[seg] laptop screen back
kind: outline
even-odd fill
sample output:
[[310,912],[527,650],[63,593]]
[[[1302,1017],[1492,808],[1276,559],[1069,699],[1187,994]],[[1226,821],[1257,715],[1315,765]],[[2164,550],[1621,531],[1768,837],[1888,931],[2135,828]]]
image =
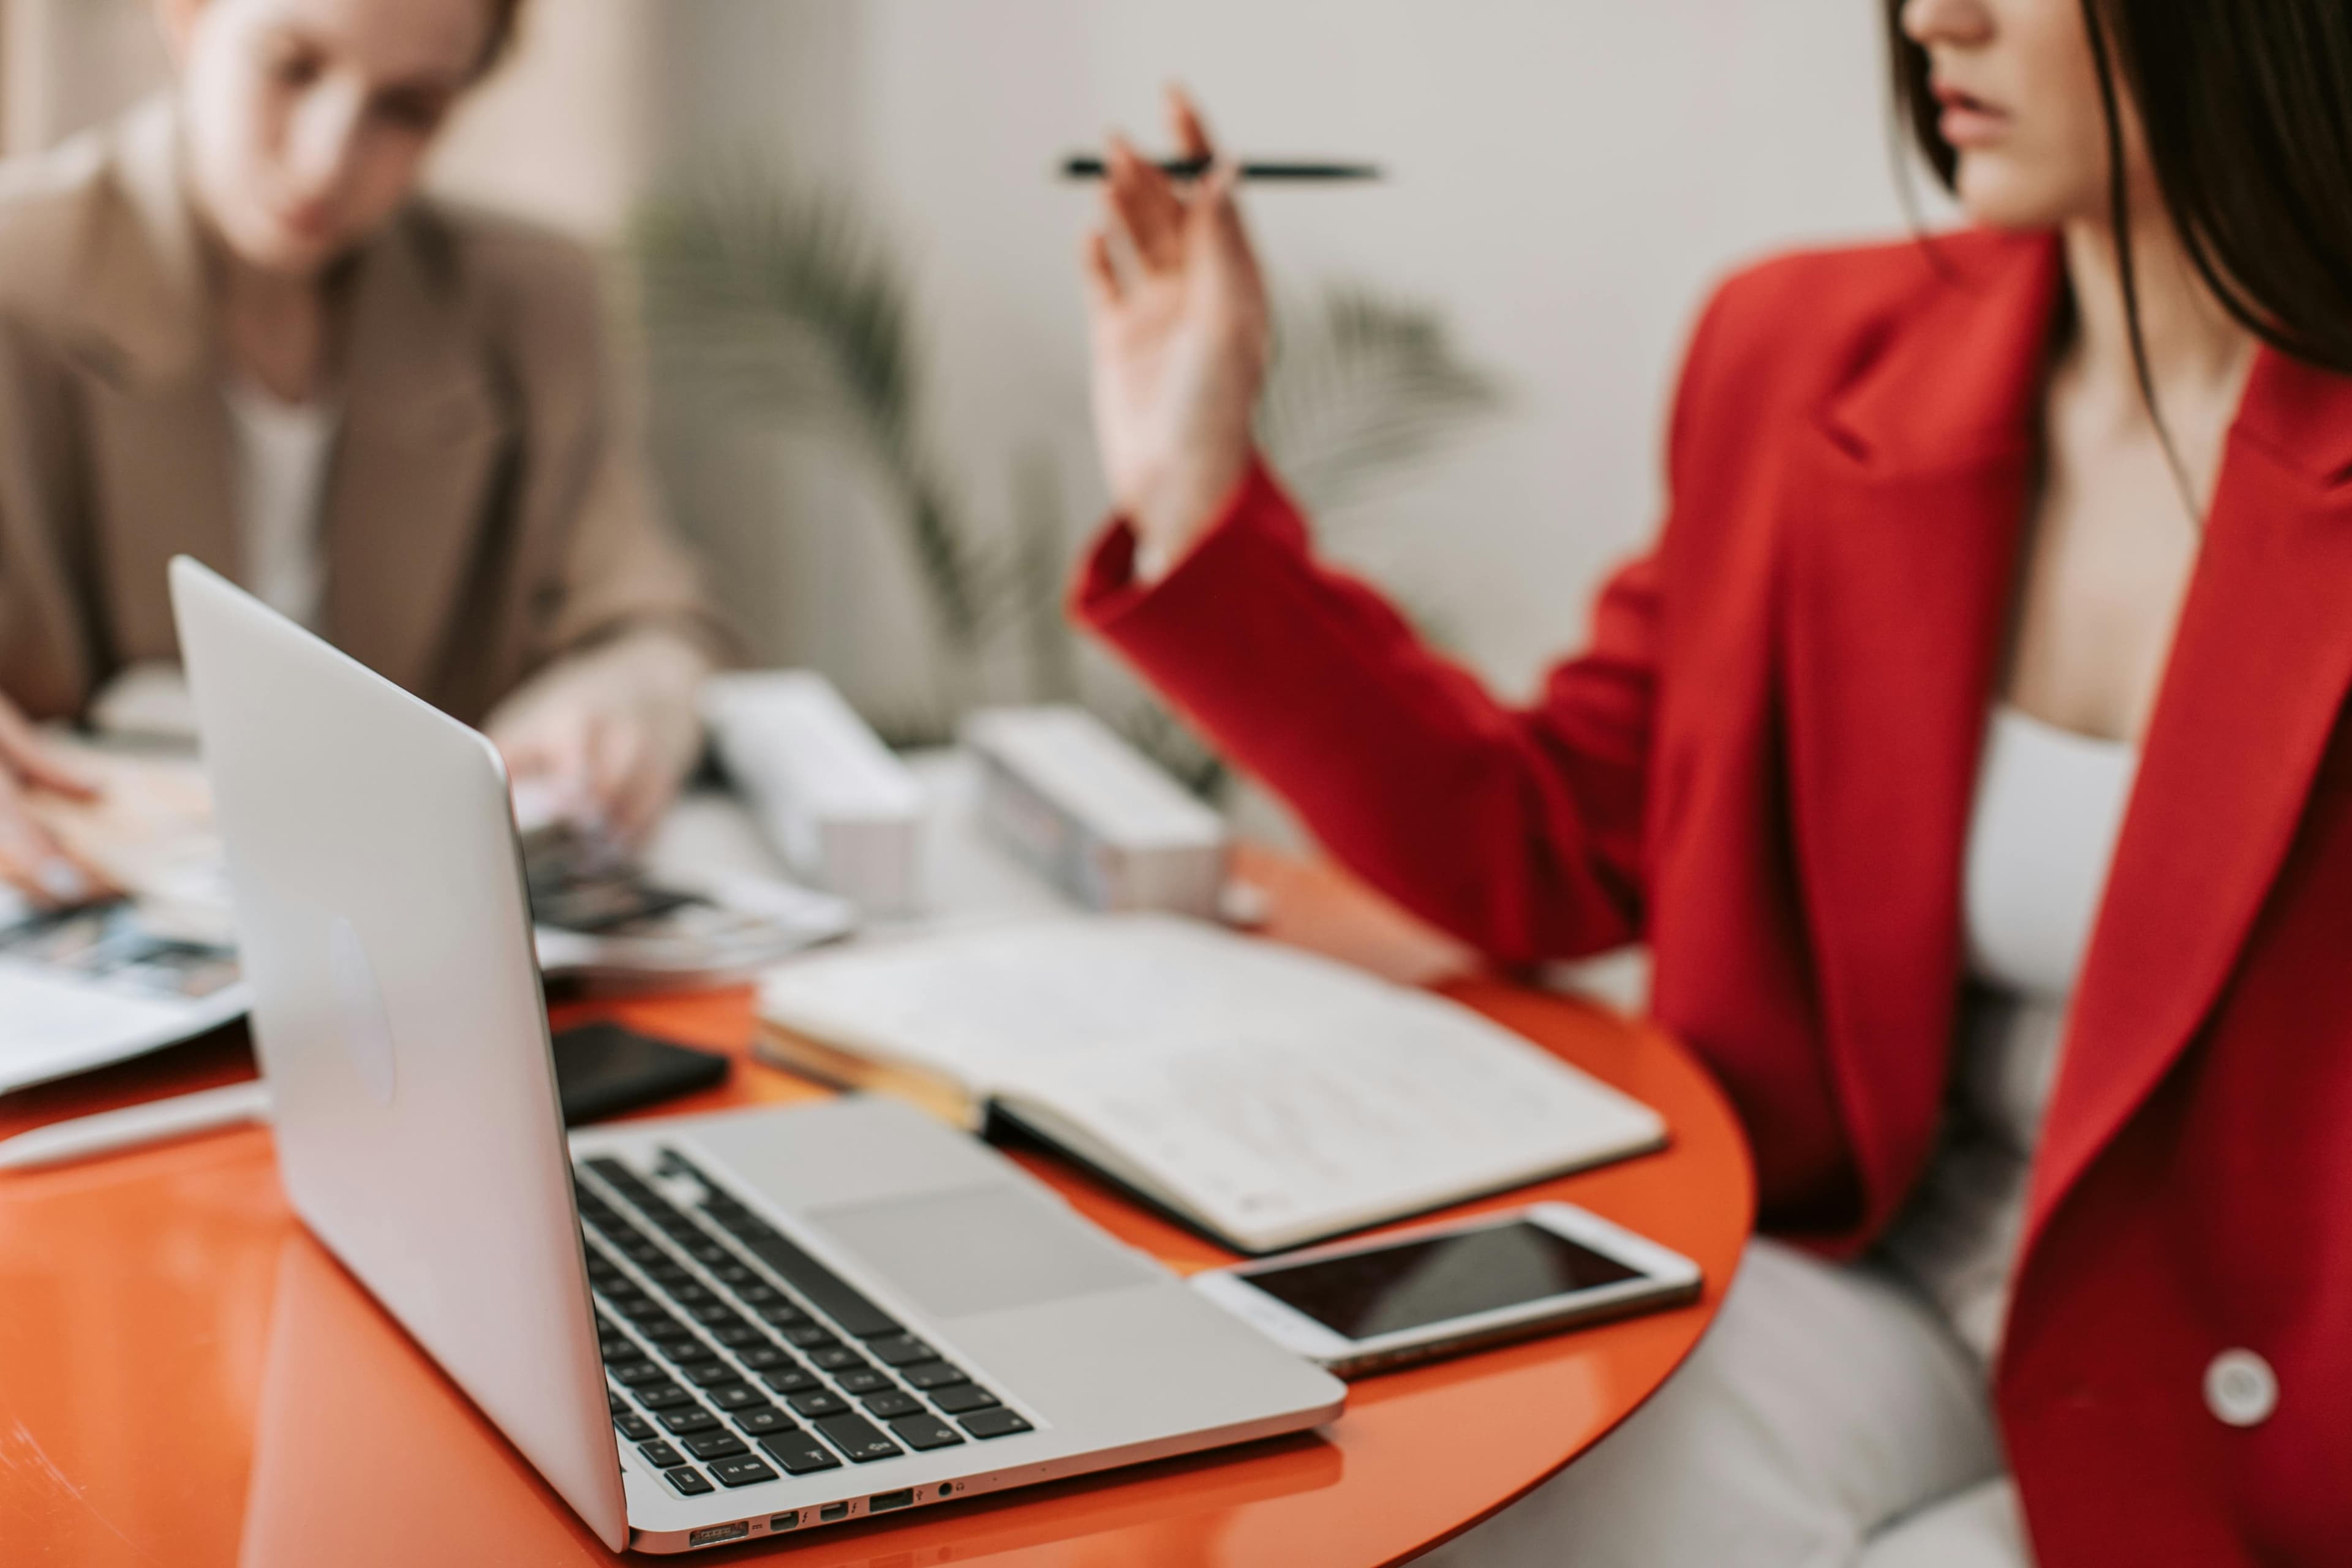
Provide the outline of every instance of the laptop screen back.
[[191,560],[176,558],[170,572],[174,608],[235,894],[241,957],[253,991],[253,1033],[270,1090],[281,1178],[294,1207],[313,1231],[520,1449],[609,1547],[626,1544],[625,1510],[586,1283],[525,893],[502,766],[489,742],[352,660]]

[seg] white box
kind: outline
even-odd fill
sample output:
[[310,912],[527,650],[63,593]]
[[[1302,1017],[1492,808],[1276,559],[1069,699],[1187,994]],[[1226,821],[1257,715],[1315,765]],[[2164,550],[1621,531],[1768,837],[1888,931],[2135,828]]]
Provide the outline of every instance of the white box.
[[918,913],[924,797],[919,783],[822,676],[810,670],[725,673],[710,679],[704,689],[703,710],[721,763],[743,794],[766,833],[796,874],[854,902],[868,917]]
[[1230,836],[1222,818],[1089,713],[1071,706],[1039,706],[981,710],[965,721],[961,737],[982,768],[980,821],[991,836],[1087,907],[1106,911],[1160,910],[1213,919],[1226,872]]

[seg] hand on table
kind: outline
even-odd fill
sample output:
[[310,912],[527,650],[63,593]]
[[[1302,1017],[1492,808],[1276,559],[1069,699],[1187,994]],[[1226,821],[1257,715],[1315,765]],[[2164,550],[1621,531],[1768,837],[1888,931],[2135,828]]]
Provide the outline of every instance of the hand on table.
[[701,653],[677,637],[645,632],[562,660],[515,693],[491,717],[486,729],[504,757],[519,796],[529,790],[556,803],[558,814],[577,826],[630,846],[640,844],[672,800],[700,753],[701,728],[695,695],[709,666]]
[[33,799],[43,791],[81,802],[97,798],[99,784],[54,753],[12,701],[0,695],[0,882],[15,888],[43,908],[68,907],[106,896],[113,890],[103,876],[71,854],[37,818]]
[[[1140,157],[1122,137],[1109,145],[1103,226],[1088,236],[1086,254],[1093,375],[1093,405],[1100,454],[1114,503],[1137,531],[1144,560],[1171,564],[1211,522],[1251,461],[1253,419],[1265,366],[1269,316],[1265,288],[1234,199],[1235,169],[1220,158],[1206,174],[1184,188]],[[1181,90],[1171,89],[1170,112],[1180,150],[1188,157],[1215,157],[1193,105]]]

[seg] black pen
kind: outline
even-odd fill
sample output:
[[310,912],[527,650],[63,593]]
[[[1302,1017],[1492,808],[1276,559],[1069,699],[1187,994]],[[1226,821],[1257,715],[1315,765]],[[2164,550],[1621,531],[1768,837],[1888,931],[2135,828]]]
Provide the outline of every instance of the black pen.
[[[1375,164],[1307,162],[1261,162],[1241,163],[1238,171],[1244,180],[1303,181],[1350,181],[1381,179],[1383,172]],[[1104,159],[1090,155],[1073,155],[1065,160],[1059,170],[1065,179],[1088,179],[1104,177],[1108,170]],[[1163,174],[1178,179],[1197,178],[1211,167],[1211,159],[1196,157],[1157,161],[1156,165]]]

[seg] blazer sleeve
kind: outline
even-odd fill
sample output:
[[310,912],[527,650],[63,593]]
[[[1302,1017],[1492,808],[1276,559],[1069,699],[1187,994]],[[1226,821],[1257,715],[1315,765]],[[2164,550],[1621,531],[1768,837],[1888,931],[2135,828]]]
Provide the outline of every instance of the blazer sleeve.
[[541,664],[626,634],[656,633],[683,640],[715,661],[731,650],[731,637],[709,599],[698,565],[673,530],[652,475],[636,383],[604,342],[592,284],[578,313],[581,329],[597,344],[588,363],[581,367],[596,400],[585,417],[566,423],[566,451],[551,466],[575,478],[551,612],[539,623],[532,663]]
[[1552,669],[1537,703],[1518,709],[1496,700],[1470,673],[1430,649],[1372,588],[1313,559],[1299,512],[1263,465],[1254,465],[1217,522],[1163,579],[1145,589],[1133,583],[1134,533],[1116,521],[1080,567],[1073,609],[1200,725],[1236,762],[1288,800],[1334,854],[1408,908],[1508,963],[1580,955],[1636,940],[1643,924],[1643,814],[1658,660],[1660,577],[1654,557],[1620,569],[1600,595],[1586,650]]

